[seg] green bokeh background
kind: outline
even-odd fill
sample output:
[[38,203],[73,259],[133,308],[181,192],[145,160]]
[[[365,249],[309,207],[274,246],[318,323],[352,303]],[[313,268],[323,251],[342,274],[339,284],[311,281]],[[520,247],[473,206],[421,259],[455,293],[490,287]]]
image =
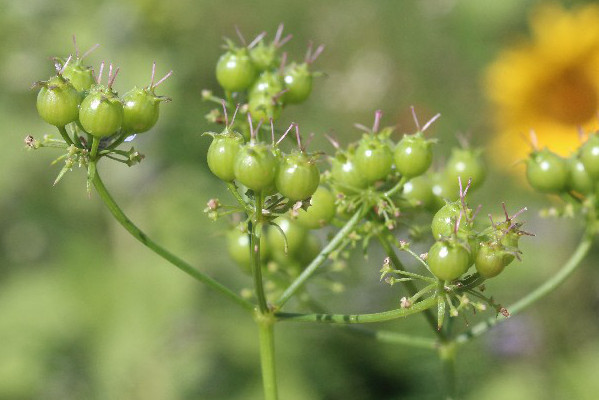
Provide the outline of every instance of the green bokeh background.
[[[147,158],[133,168],[102,162],[99,169],[108,187],[131,218],[154,239],[238,291],[249,282],[230,261],[223,246],[225,223],[209,221],[202,211],[208,198],[227,198],[222,185],[206,170],[205,153],[210,140],[200,133],[214,128],[203,119],[210,106],[200,100],[203,87],[219,92],[213,70],[225,36],[234,37],[235,24],[250,38],[265,29],[272,35],[281,21],[294,38],[286,48],[294,60],[302,57],[309,39],[328,46],[315,65],[328,76],[319,79],[308,103],[286,109],[280,126],[297,120],[304,131],[317,133],[312,146],[333,152],[321,135],[331,131],[344,143],[360,137],[353,123],[371,124],[374,109],[383,109],[385,125],[397,125],[400,133],[414,130],[408,106],[414,105],[423,121],[440,112],[443,117],[430,129],[441,142],[436,157],[446,158],[458,132],[469,134],[474,144],[484,146],[492,133],[490,111],[481,90],[481,73],[502,47],[527,34],[526,17],[536,2],[516,0],[325,1],[245,1],[123,0],[87,2],[38,0],[26,1],[0,0],[0,146],[0,391],[1,400],[108,399],[260,399],[261,393],[256,331],[250,318],[233,304],[187,277],[132,239],[112,219],[96,195],[86,196],[84,171],[76,169],[53,188],[52,183],[60,167],[48,165],[59,153],[24,151],[23,137],[56,133],[37,116],[32,83],[52,75],[51,57],[71,53],[74,33],[82,50],[98,42],[102,45],[88,59],[94,66],[105,60],[122,68],[115,86],[121,92],[148,83],[152,60],[157,62],[159,76],[173,68],[175,74],[158,91],[171,97],[155,129],[132,142]],[[467,399],[594,399],[599,391],[599,380],[592,378],[599,361],[599,275],[591,254],[588,264],[550,297],[460,350],[458,365],[460,394]],[[283,399],[435,399],[441,397],[441,371],[435,353],[375,343],[328,326],[281,324],[277,329],[280,392]],[[581,228],[571,220],[540,220],[538,210],[549,202],[518,183],[521,167],[493,165],[488,182],[470,201],[484,203],[483,213],[501,213],[499,203],[506,200],[511,211],[528,205],[527,228],[538,236],[523,240],[524,260],[487,286],[498,300],[508,305],[554,272],[576,244]],[[401,292],[378,282],[381,254],[375,249],[368,260],[355,255],[349,276],[339,278],[348,291],[338,294],[321,290],[314,293],[335,312],[369,312],[395,307]],[[384,327],[422,334],[431,334],[417,316]]]

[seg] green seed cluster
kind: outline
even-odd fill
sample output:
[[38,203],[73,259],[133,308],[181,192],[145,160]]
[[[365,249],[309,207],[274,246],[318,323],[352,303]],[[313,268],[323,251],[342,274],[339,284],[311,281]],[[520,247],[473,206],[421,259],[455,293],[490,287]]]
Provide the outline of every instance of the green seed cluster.
[[[217,107],[206,116],[209,121],[224,124],[225,128],[219,133],[207,132],[213,139],[207,151],[207,164],[212,173],[235,188],[240,194],[239,200],[247,205],[241,214],[250,215],[258,203],[264,210],[260,218],[271,226],[265,229],[261,246],[262,263],[270,272],[285,264],[285,274],[297,274],[321,249],[320,241],[308,231],[321,228],[329,224],[336,214],[335,195],[321,183],[321,173],[317,163],[318,155],[308,153],[302,145],[297,124],[292,124],[284,134],[275,133],[274,123],[286,106],[304,102],[312,92],[313,73],[309,68],[323,50],[322,45],[314,50],[310,44],[303,62],[288,62],[287,54],[281,52],[281,48],[292,36],[283,37],[283,26],[280,25],[272,41],[266,41],[264,32],[248,44],[238,31],[243,46],[238,46],[226,39],[226,50],[216,63],[216,79],[224,93],[224,99],[214,97],[210,91],[203,91],[204,99],[219,103],[222,107],[222,113]],[[245,269],[250,263],[248,225],[241,223],[242,229],[235,228],[229,235],[229,251],[233,259]],[[297,149],[289,151],[283,150],[283,139],[295,128]],[[215,218],[219,216],[219,210],[208,207],[208,211]],[[266,132],[270,133],[267,141],[264,136]],[[235,118],[239,113],[244,116]]]
[[[207,158],[209,169],[219,178],[236,186],[249,189],[245,194],[253,199],[262,198],[264,206],[270,216],[272,226],[268,228],[260,243],[261,263],[267,273],[270,293],[283,286],[274,283],[289,282],[299,274],[302,270],[320,251],[322,247],[320,239],[309,231],[321,228],[330,223],[336,213],[335,198],[331,191],[320,184],[320,172],[316,164],[316,158],[301,149],[286,154],[275,145],[263,143],[256,140],[245,141],[243,135],[234,131],[228,125],[222,133],[208,133],[214,137],[208,149]],[[243,223],[241,228],[234,229],[228,233],[228,250],[233,260],[244,270],[250,272],[249,236],[246,227]]]
[[[465,203],[464,196],[467,190],[474,190],[481,186],[486,176],[486,167],[480,150],[467,148],[454,149],[443,168],[431,173],[434,139],[426,138],[424,132],[438,116],[434,117],[421,128],[415,113],[416,133],[404,134],[397,142],[392,139],[394,128],[379,128],[383,112],[377,111],[372,129],[357,125],[364,133],[360,139],[343,147],[330,138],[337,151],[330,160],[330,169],[321,174],[313,156],[305,152],[298,136],[298,150],[286,153],[278,145],[284,139],[275,140],[274,122],[286,104],[304,101],[312,89],[312,76],[308,69],[310,63],[285,65],[285,58],[277,53],[281,43],[279,31],[273,42],[267,45],[262,35],[249,45],[238,48],[228,40],[227,50],[219,59],[216,68],[216,79],[225,92],[225,99],[212,98],[212,92],[205,92],[204,98],[222,103],[223,111],[214,110],[209,116],[210,121],[224,123],[225,129],[219,133],[207,133],[213,137],[207,153],[208,166],[217,177],[241,190],[242,213],[255,220],[266,220],[275,227],[266,228],[260,254],[263,264],[274,263],[294,265],[307,246],[305,239],[308,230],[322,228],[334,221],[347,220],[360,206],[370,208],[365,221],[341,246],[354,245],[360,239],[367,246],[370,237],[387,233],[396,227],[400,217],[406,215],[410,218],[428,211],[436,212],[431,227],[435,241],[428,253],[427,265],[435,277],[444,281],[454,281],[465,275],[471,266],[476,266],[478,280],[497,276],[519,254],[518,239],[523,233],[507,214],[505,222],[479,230],[474,229],[474,213]],[[240,266],[250,267],[249,235],[236,229],[230,234],[229,251]],[[236,104],[235,113],[246,114],[247,121],[229,122],[228,117]],[[271,136],[267,142],[261,137],[264,122],[271,122]],[[266,214],[256,217],[253,210],[263,203]],[[299,92],[293,85],[299,82],[303,89]],[[469,184],[463,192],[461,182]],[[248,225],[242,224],[247,233]]]
[[570,157],[564,158],[546,148],[533,150],[526,162],[526,176],[530,185],[538,192],[552,194],[572,194],[578,197],[586,197],[596,194],[599,187],[599,133],[593,133],[588,138]]
[[459,200],[452,202],[448,202],[434,215],[431,225],[431,229],[435,242],[428,251],[427,263],[431,272],[439,279],[445,281],[451,281],[461,278],[474,265],[479,276],[485,279],[494,277],[501,273],[515,258],[520,256],[521,252],[518,247],[520,236],[528,234],[521,230],[522,223],[514,222],[514,218],[522,212],[510,217],[504,207],[505,215],[505,221],[498,223],[491,221],[491,225],[481,230],[475,229],[474,223],[475,213],[468,206],[464,198],[466,193],[462,193]]
[[[395,145],[390,138],[392,128],[384,128],[380,132],[373,130],[365,133],[358,142],[351,143],[344,149],[339,149],[332,160],[331,175],[334,186],[341,192],[347,195],[351,195],[367,188],[376,186],[387,181],[392,181],[391,177],[398,174],[408,180],[415,178],[425,173],[431,165],[433,156],[432,145],[434,141],[426,139],[421,132],[411,135],[406,135]],[[380,118],[380,113],[374,119]]]
[[[75,166],[87,167],[87,188],[89,195],[96,175],[96,165],[101,158],[107,158],[131,166],[140,162],[145,157],[132,147],[128,150],[119,149],[120,144],[133,140],[134,135],[149,131],[158,121],[160,103],[171,99],[155,95],[155,89],[171,75],[172,71],[156,82],[154,81],[156,65],[153,64],[150,84],[142,88],[134,87],[120,97],[113,87],[119,69],[102,63],[96,75],[91,66],[84,64],[83,59],[95,49],[97,44],[80,57],[74,37],[75,55],[67,58],[54,58],[56,74],[47,80],[35,83],[34,87],[39,89],[36,101],[37,112],[43,120],[56,127],[62,139],[55,139],[47,134],[43,140],[27,139],[26,143],[30,148],[51,147],[64,149],[65,153],[55,161],[64,161],[64,165],[57,177],[55,184],[61,180],[63,176]],[[102,84],[102,75],[107,69],[107,82]]]
[[274,196],[285,198],[294,203],[309,199],[316,191],[320,182],[320,172],[316,162],[316,158],[301,148],[286,154],[280,150],[276,144],[268,144],[258,141],[254,137],[249,141],[245,141],[244,136],[227,126],[222,133],[206,133],[214,137],[208,149],[207,160],[209,168],[217,177],[227,182],[235,182],[248,188],[256,195],[267,197]]
[[[317,236],[313,235],[305,228],[287,218],[280,218],[275,221],[285,235],[284,237],[277,228],[272,227],[268,229],[261,239],[260,248],[261,262],[264,268],[270,264],[273,269],[273,263],[282,264],[290,264],[292,268],[287,268],[288,271],[293,270],[296,274],[300,272],[306,261],[311,261],[320,251],[322,247],[320,240]],[[245,230],[243,226],[236,228],[229,232],[228,237],[228,250],[232,258],[237,262],[240,267],[248,272],[250,271],[249,235]]]
[[227,51],[221,55],[216,65],[216,78],[219,84],[225,92],[228,99],[233,99],[237,103],[243,103],[247,105],[244,109],[249,112],[254,122],[262,121],[267,123],[270,119],[277,120],[286,105],[303,103],[312,92],[312,82],[315,74],[309,68],[323,50],[322,45],[313,52],[311,44],[303,62],[295,62],[287,63],[287,57],[286,53],[281,54],[280,49],[292,36],[282,37],[283,26],[281,24],[273,41],[268,44],[264,38],[266,34],[261,34],[251,44],[238,47],[231,40],[227,40],[226,45]]
[[102,63],[98,77],[94,77],[94,72],[92,68],[82,63],[82,57],[65,59],[56,58],[56,64],[57,74],[46,81],[37,82],[35,86],[40,88],[37,98],[36,104],[39,115],[45,121],[54,126],[62,128],[72,123],[74,128],[91,137],[103,138],[104,137],[136,134],[148,131],[156,124],[159,116],[159,103],[170,99],[155,95],[155,87],[168,77],[170,73],[157,83],[154,82],[154,68],[152,72],[152,81],[149,86],[142,88],[135,87],[120,97],[112,87],[119,69],[113,71],[111,64],[108,76],[108,84],[101,84],[101,77],[104,67]]
[[424,130],[436,117],[421,130],[416,119],[418,130],[415,134],[406,134],[396,143],[390,138],[394,128],[387,127],[378,131],[380,113],[377,112],[373,129],[368,129],[359,141],[348,144],[344,149],[335,144],[338,149],[331,161],[331,181],[336,190],[346,196],[352,196],[371,189],[375,189],[394,184],[399,178],[404,180],[401,192],[393,198],[401,208],[420,208],[435,211],[444,205],[446,200],[456,200],[459,193],[459,181],[466,182],[471,181],[470,190],[474,190],[481,186],[486,176],[486,167],[480,150],[472,149],[454,149],[444,167],[434,172],[430,171],[433,159],[433,145],[437,140],[424,138]]
[[[322,250],[322,242],[321,238],[303,226],[287,217],[280,217],[274,221],[278,227],[270,226],[261,238],[260,243],[260,262],[265,280],[265,287],[270,297],[282,294],[281,288],[293,281],[303,270]],[[227,235],[227,249],[230,256],[240,269],[246,273],[251,273],[251,261],[249,249],[250,238],[243,223],[229,231]],[[326,280],[321,282],[333,289],[340,289],[339,285]]]
[[[271,220],[280,215],[305,229],[318,229],[328,225],[335,217],[342,221],[360,205],[366,202],[374,206],[375,220],[382,218],[383,225],[392,230],[403,210],[411,210],[419,213],[428,210],[438,210],[437,203],[446,201],[452,197],[436,193],[427,172],[432,164],[434,140],[426,139],[421,128],[414,134],[406,134],[396,144],[391,140],[392,128],[378,129],[382,112],[376,111],[374,127],[365,133],[359,141],[349,144],[345,149],[339,148],[335,156],[330,158],[331,169],[321,174],[315,163],[315,158],[303,150],[296,125],[299,149],[286,154],[277,145],[283,140],[274,141],[274,127],[271,133],[272,143],[259,140],[259,129],[251,130],[250,139],[233,129],[235,121],[228,122],[227,102],[223,100],[225,129],[220,133],[207,133],[213,137],[207,153],[208,166],[217,177],[238,187],[249,189],[250,197],[263,199]],[[453,237],[453,225],[463,208],[459,200],[443,207],[439,213],[450,213],[443,225],[433,221],[433,234],[451,253],[460,252],[468,265],[448,274],[435,269],[435,265],[447,264],[447,260],[436,260],[434,247],[430,253],[433,273],[442,280],[458,279],[473,263],[480,243],[494,241],[472,230],[471,209],[458,230],[460,240],[448,240]],[[459,182],[462,177],[469,180],[469,188],[476,187],[471,183],[476,179],[479,187],[485,176],[485,169],[479,151],[460,149],[453,152],[444,170],[436,175]],[[373,224],[364,224],[364,235],[370,236],[377,228],[365,228]],[[501,247],[500,251],[513,252],[518,251]],[[386,192],[396,190],[391,199]],[[283,136],[293,129],[293,124]]]

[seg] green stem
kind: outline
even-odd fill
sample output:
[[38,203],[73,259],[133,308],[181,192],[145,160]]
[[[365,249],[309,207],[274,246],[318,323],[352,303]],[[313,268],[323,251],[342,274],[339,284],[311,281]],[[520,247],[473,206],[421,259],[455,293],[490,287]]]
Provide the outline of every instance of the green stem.
[[107,152],[105,154],[103,150],[102,152],[99,153],[104,157],[106,157],[115,161],[125,164],[129,165],[130,160],[128,159],[130,158],[124,159],[118,158],[114,156]]
[[248,230],[250,235],[250,246],[251,266],[255,292],[258,300],[259,309],[261,314],[265,314],[269,312],[263,284],[262,270],[260,254],[260,240],[262,232],[262,215],[263,199],[264,197],[262,193],[256,193],[256,211],[254,221],[249,222]]
[[303,271],[298,278],[296,278],[275,303],[278,308],[282,307],[304,284],[317,269],[326,261],[328,257],[342,242],[353,230],[358,223],[366,213],[369,208],[367,205],[363,205],[338,232],[335,236],[311,263]]
[[274,321],[271,317],[258,316],[256,320],[259,327],[260,356],[264,395],[265,400],[277,400],[278,397],[275,362],[274,331]]
[[237,188],[233,182],[227,182],[227,187],[229,191],[235,198],[241,206],[245,209],[248,214],[251,214],[252,211],[250,207],[247,203],[239,193],[237,189]]
[[[387,255],[391,260],[393,264],[398,270],[405,271],[405,269],[402,264],[397,255],[393,249],[390,243],[384,235],[377,235],[377,237]],[[428,308],[424,314],[425,317],[430,326],[431,326],[438,336],[443,336],[442,332],[437,329],[437,319],[433,313]],[[402,284],[411,297],[418,293],[418,290],[415,284],[411,281],[403,281]]]
[[415,304],[408,308],[403,308],[376,313],[364,314],[337,314],[315,313],[311,314],[291,313],[275,313],[275,317],[281,321],[306,322],[314,322],[340,324],[354,324],[382,322],[405,317],[429,309],[437,304],[436,296],[432,296]]
[[[228,90],[225,90],[225,96],[226,104],[227,108],[229,108],[233,105],[233,101],[232,92]],[[219,102],[220,104],[220,101]]]
[[106,148],[111,150],[114,149],[124,142],[127,138],[133,134],[132,132],[121,132],[121,133],[113,142],[109,144]]
[[350,325],[346,327],[352,331],[350,332],[377,340],[378,342],[391,344],[411,346],[410,347],[432,350],[436,350],[438,347],[438,342],[433,339],[408,335],[386,330],[374,330],[359,326]]
[[467,281],[462,281],[462,285],[458,288],[462,291],[467,291],[467,290],[475,288],[482,285],[486,280],[487,279],[483,277],[478,275],[478,273],[476,273]]
[[126,157],[128,160],[130,153],[131,155],[130,151],[118,150],[120,149],[109,150],[106,148],[99,152],[100,155],[117,154]]
[[100,141],[100,138],[94,136],[92,140],[92,145],[90,153],[90,159],[94,162],[97,158]]
[[438,352],[440,360],[441,359],[444,378],[446,400],[452,400],[456,399],[456,373],[455,369],[456,357],[456,344],[452,342],[448,342],[441,345]]
[[217,281],[199,271],[181,259],[171,253],[153,241],[143,232],[126,216],[112,197],[106,188],[98,173],[96,171],[93,181],[95,187],[100,197],[113,215],[122,226],[134,237],[139,241],[158,255],[195,279],[206,284],[210,287],[223,294],[233,301],[247,310],[253,310],[254,306],[249,302]]
[[98,152],[100,141],[98,137],[94,136],[92,142],[88,166],[87,185],[87,191],[89,196],[91,197],[92,183],[94,180],[96,173],[98,157]]
[[386,192],[385,192],[383,196],[388,198],[392,196],[396,193],[401,189],[402,189],[408,179],[406,177],[402,176],[396,185]]
[[65,126],[60,126],[58,127],[57,127],[61,135],[67,144],[71,145],[72,143],[73,145],[75,144],[70,137],[67,132]]
[[[438,341],[434,339],[405,334],[387,330],[377,329],[372,329],[362,325],[335,325],[336,327],[346,329],[351,333],[355,334],[384,343],[409,346],[411,347],[432,350],[436,350],[438,347]],[[317,312],[323,313],[325,312],[324,308],[311,299],[305,301],[305,305]]]
[[[553,291],[575,271],[589,251],[592,245],[593,239],[593,232],[590,228],[586,230],[582,240],[574,252],[560,270],[554,274],[540,286],[512,305],[507,307],[511,316],[515,315],[544,296]],[[473,326],[472,328],[455,338],[455,342],[460,344],[465,343],[485,332],[498,323],[506,320],[506,318],[500,318],[492,317]]]
[[50,148],[57,148],[66,149],[70,147],[70,145],[66,144],[62,141],[55,141],[57,142],[51,141],[47,141],[49,142],[41,142],[39,146],[41,149],[41,147]]

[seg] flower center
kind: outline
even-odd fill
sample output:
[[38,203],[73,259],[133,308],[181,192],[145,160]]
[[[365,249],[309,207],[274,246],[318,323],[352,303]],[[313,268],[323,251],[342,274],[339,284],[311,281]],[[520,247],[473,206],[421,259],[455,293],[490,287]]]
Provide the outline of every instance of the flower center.
[[599,107],[599,100],[597,94],[597,90],[590,79],[581,70],[571,69],[566,69],[542,87],[539,94],[540,108],[541,112],[563,124],[568,125],[581,125],[595,117]]

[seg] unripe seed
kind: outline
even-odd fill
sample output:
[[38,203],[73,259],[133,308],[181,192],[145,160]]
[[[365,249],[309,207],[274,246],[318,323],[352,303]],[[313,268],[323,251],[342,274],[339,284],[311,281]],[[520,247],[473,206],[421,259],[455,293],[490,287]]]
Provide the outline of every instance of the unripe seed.
[[50,124],[58,127],[62,127],[78,119],[79,113],[79,107],[81,99],[79,94],[72,84],[60,76],[55,76],[48,81],[39,83],[41,87],[37,97],[36,106],[38,113],[43,120]]
[[526,163],[526,173],[528,181],[533,188],[541,192],[550,193],[558,193],[563,191],[566,187],[569,172],[567,163],[563,158],[547,149],[534,152]]
[[316,190],[320,182],[320,172],[313,159],[302,152],[297,152],[285,156],[279,166],[275,182],[278,191],[284,196],[293,201],[303,200],[309,198]]
[[142,89],[135,87],[123,96],[123,118],[122,127],[124,131],[135,133],[142,133],[151,129],[157,121],[159,116],[159,105],[162,99],[154,94],[148,89]]
[[97,137],[102,137],[109,136],[115,133],[120,129],[123,118],[123,106],[119,98],[110,89],[99,87],[88,94],[84,99],[81,104],[79,115],[80,122],[84,129],[90,134]]

